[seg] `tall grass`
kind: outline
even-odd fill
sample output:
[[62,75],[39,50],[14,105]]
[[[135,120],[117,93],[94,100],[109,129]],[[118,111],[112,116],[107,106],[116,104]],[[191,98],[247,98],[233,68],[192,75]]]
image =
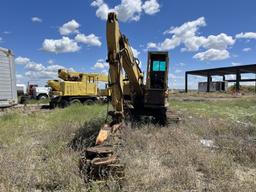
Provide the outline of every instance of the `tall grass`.
[[[178,124],[171,124],[165,127],[149,124],[133,127],[128,126],[123,132],[122,138],[123,142],[118,149],[121,162],[125,164],[125,179],[121,188],[112,181],[102,185],[96,182],[85,183],[79,172],[78,165],[81,150],[93,144],[96,135],[105,118],[106,106],[95,105],[91,106],[74,106],[64,109],[57,109],[53,111],[44,111],[29,113],[10,112],[0,117],[0,191],[102,191],[123,191],[127,192],[144,191],[154,192],[185,191],[231,191],[240,192],[255,191],[256,185],[256,157],[255,98],[247,99],[241,98],[233,100],[209,101],[171,101],[170,108],[182,117],[183,121]],[[214,141],[214,147],[208,148],[199,143],[201,139],[208,139]]]
[[64,109],[58,109],[54,111],[41,112],[37,112],[30,114],[23,114],[16,112],[7,114],[0,117],[0,191],[33,191],[37,190],[50,191],[56,190],[65,191],[78,191],[87,189],[82,179],[79,174],[78,165],[79,155],[79,151],[76,152],[69,147],[70,143],[80,131],[87,128],[88,122],[94,121],[101,123],[105,116],[106,106],[94,105],[96,106],[74,106]]

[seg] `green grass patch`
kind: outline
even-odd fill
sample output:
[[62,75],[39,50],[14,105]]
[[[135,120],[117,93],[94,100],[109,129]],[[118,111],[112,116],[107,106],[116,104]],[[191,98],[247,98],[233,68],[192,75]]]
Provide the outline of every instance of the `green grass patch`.
[[249,99],[243,98],[239,99],[230,99],[224,100],[202,101],[177,101],[179,100],[170,101],[171,108],[184,112],[192,112],[197,115],[203,117],[217,117],[226,118],[233,121],[241,121],[243,122],[255,124],[256,122],[256,98],[251,98]]

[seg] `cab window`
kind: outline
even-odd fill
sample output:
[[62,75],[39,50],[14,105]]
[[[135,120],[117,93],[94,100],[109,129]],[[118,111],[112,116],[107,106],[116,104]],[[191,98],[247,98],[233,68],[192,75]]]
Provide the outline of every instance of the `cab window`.
[[153,61],[153,71],[165,71],[166,69],[166,62],[164,61]]

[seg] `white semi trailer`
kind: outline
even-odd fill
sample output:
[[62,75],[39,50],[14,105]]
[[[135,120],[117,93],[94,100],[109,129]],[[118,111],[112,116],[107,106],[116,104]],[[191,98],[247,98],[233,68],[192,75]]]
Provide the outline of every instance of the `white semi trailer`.
[[9,107],[17,104],[18,102],[17,96],[16,81],[16,73],[14,59],[14,55],[11,50],[3,48],[0,48],[0,108]]

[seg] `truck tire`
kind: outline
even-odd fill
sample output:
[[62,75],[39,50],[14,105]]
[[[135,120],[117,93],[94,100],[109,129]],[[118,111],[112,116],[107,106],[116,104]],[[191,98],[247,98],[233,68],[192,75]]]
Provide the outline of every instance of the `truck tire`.
[[39,100],[47,99],[48,97],[49,96],[45,94],[41,94],[36,98]]
[[61,108],[65,108],[69,106],[70,105],[69,101],[68,101],[64,99],[60,101],[59,107]]
[[29,97],[27,96],[21,96],[20,100],[20,104],[28,104]]
[[50,109],[55,109],[57,107],[57,103],[55,102],[50,101],[49,106]]
[[82,102],[78,99],[74,99],[70,101],[70,105],[80,105],[81,103]]
[[83,102],[85,103],[82,104],[87,105],[92,105],[96,103],[92,100],[90,99],[87,100]]

